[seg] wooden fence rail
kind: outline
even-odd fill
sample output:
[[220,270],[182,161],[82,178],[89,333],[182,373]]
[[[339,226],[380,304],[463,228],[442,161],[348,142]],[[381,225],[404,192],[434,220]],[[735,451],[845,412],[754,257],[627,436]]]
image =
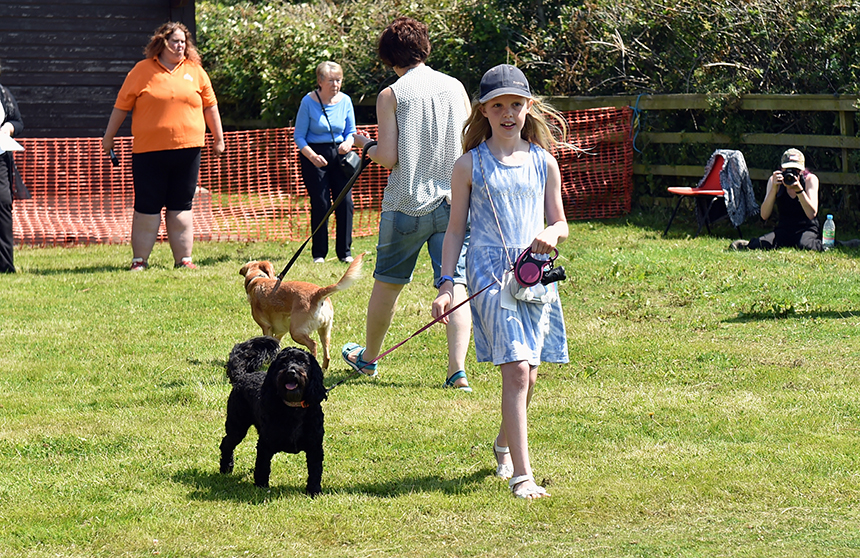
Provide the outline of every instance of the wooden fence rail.
[[[739,99],[739,110],[758,111],[786,111],[833,112],[838,114],[840,135],[804,135],[796,134],[748,133],[740,136],[740,142],[745,145],[768,145],[788,147],[817,147],[841,149],[841,172],[815,172],[824,183],[843,185],[860,185],[860,176],[852,166],[849,155],[850,150],[860,149],[860,138],[856,137],[854,123],[860,97],[852,95],[746,95]],[[596,97],[552,97],[551,102],[558,110],[577,110],[599,107],[613,107],[634,106],[644,111],[708,110],[712,108],[706,95],[696,94],[676,94],[670,95],[614,96]],[[643,132],[639,136],[643,142],[657,144],[730,144],[730,137],[724,134],[703,132],[663,132],[649,133]],[[703,165],[683,165],[635,163],[633,169],[635,175],[656,175],[674,177],[701,177]],[[772,168],[749,168],[752,180],[766,180],[772,172]]]
[[[860,138],[856,137],[854,121],[860,95],[773,95],[751,94],[740,97],[738,105],[739,110],[759,111],[835,112],[839,117],[840,135],[812,135],[761,133],[750,132],[739,137],[742,145],[766,145],[803,148],[814,147],[841,149],[841,169],[838,173],[815,170],[822,182],[837,185],[860,185],[860,176],[852,166],[849,155],[850,150],[860,149]],[[670,94],[666,95],[631,95],[586,97],[582,96],[552,97],[548,99],[557,110],[567,111],[609,107],[618,108],[628,106],[644,111],[712,110],[713,106],[706,94]],[[643,132],[638,136],[645,144],[705,144],[724,145],[731,142],[731,138],[726,134],[703,132]],[[633,171],[635,175],[655,175],[685,179],[692,177],[701,178],[703,165],[644,164],[634,162]],[[773,169],[749,168],[752,180],[767,180]],[[376,97],[366,97],[355,103],[360,106],[374,106]]]

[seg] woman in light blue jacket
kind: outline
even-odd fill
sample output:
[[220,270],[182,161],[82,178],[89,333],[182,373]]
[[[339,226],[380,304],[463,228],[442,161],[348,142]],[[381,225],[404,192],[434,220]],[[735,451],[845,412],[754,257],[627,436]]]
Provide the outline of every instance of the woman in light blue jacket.
[[[341,168],[338,160],[353,148],[353,135],[356,131],[354,108],[350,97],[341,91],[343,74],[341,66],[331,61],[319,63],[316,71],[318,88],[303,97],[297,116],[294,132],[294,140],[300,151],[302,177],[310,198],[311,210],[311,230],[316,229],[331,206],[333,200],[337,198],[350,178]],[[353,213],[354,207],[350,192],[334,211],[336,222],[336,253],[339,260],[347,263],[352,261],[351,250]],[[323,263],[328,252],[328,227],[327,223],[317,231],[312,240],[312,256],[315,263]]]

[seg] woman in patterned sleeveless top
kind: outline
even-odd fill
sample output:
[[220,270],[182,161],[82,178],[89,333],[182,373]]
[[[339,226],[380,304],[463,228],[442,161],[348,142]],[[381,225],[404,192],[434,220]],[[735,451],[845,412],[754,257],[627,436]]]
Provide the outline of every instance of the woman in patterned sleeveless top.
[[[379,94],[377,101],[379,129],[378,143],[367,150],[368,156],[377,163],[391,170],[383,196],[374,284],[367,310],[365,346],[350,342],[343,347],[342,356],[349,366],[371,376],[376,375],[376,361],[393,317],[398,297],[404,286],[410,282],[421,250],[426,244],[434,272],[434,282],[451,282],[457,302],[467,300],[464,275],[465,247],[461,252],[458,265],[445,276],[440,271],[442,244],[449,217],[451,192],[450,185],[453,164],[462,152],[461,133],[470,110],[470,101],[463,85],[457,80],[424,65],[431,49],[426,25],[409,17],[399,17],[382,32],[378,47],[379,58],[398,75],[398,80]],[[471,393],[464,368],[471,327],[468,304],[452,314],[447,328],[448,362],[445,387]],[[371,138],[356,134],[355,142],[362,150]]]

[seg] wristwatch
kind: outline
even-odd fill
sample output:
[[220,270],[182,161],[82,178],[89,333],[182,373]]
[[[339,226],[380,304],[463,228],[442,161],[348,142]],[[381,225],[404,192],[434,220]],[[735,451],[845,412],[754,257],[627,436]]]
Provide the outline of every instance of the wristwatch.
[[446,275],[442,275],[435,283],[434,285],[437,289],[441,287],[446,281],[450,281],[454,285],[454,281],[453,277]]

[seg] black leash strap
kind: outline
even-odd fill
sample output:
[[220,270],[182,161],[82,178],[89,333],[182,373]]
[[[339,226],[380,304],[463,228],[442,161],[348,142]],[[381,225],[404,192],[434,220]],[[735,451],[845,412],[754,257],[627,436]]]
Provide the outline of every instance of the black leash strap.
[[315,94],[318,100],[321,107],[322,112],[328,124],[331,137],[332,137],[332,144],[337,148],[337,143],[334,136],[332,127],[329,118],[325,109],[325,105],[322,101],[318,91],[315,91]]
[[[408,337],[382,353],[372,360],[366,363],[365,367],[375,363],[404,344],[444,318],[451,314],[464,305],[497,283],[495,280],[490,283],[460,303],[451,308],[440,316],[416,331]],[[355,370],[347,376],[326,389],[327,393],[359,374],[361,369]]]
[[298,249],[281,273],[276,277],[281,281],[298,258],[306,246],[317,232],[326,222],[337,207],[343,200],[352,188],[361,173],[364,169],[369,164],[370,160],[367,156],[367,152],[371,146],[378,144],[376,141],[369,141],[364,147],[362,151],[361,164],[339,194],[321,221],[308,237]]

